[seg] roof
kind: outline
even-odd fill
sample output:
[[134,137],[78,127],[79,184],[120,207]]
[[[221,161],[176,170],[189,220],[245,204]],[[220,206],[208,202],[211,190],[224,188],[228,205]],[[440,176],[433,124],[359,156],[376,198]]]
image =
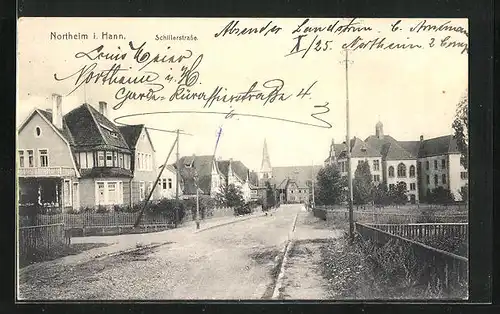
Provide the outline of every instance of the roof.
[[137,142],[144,127],[144,124],[140,124],[138,125],[132,125],[120,126],[119,129],[123,136],[130,149],[134,149],[136,146]]
[[378,151],[379,151],[382,157],[387,160],[398,160],[415,159],[417,155],[414,155],[399,144],[399,142],[392,137],[388,135],[384,135],[382,139],[381,139],[373,135],[368,137],[365,141],[366,143]]
[[[182,179],[184,183],[184,189],[183,194],[189,194],[196,193],[194,177],[196,174],[198,177],[198,184],[200,189],[206,194],[210,194],[211,182],[211,175],[213,159],[214,157],[211,155],[203,155],[201,156],[184,156],[179,159],[180,167],[180,174]],[[186,165],[192,165],[192,167],[186,167]]]
[[[356,137],[354,137],[354,138],[350,140],[351,152],[351,157],[356,158],[376,157],[380,157],[382,156],[379,150],[376,149],[367,143]],[[345,144],[344,142],[342,151],[338,156],[338,158],[346,158],[346,153]]]
[[237,160],[233,161],[231,161],[231,167],[233,171],[233,172],[240,180],[245,181],[247,180],[247,177],[249,177],[249,170],[241,161]]
[[272,171],[274,183],[278,186],[282,184],[284,180],[288,179],[292,179],[296,182],[299,187],[307,187],[307,182],[312,180],[312,178],[316,179],[318,173],[322,166],[317,165],[313,166],[300,166],[278,167],[273,167]]
[[66,114],[64,118],[76,146],[83,146],[94,149],[98,146],[104,149],[120,149],[118,148],[129,150],[129,147],[118,127],[100,113],[94,108],[88,104],[83,104]]
[[252,171],[249,174],[249,180],[250,185],[253,185],[254,187],[258,187],[259,183],[258,174],[256,172]]
[[131,171],[126,169],[120,168],[97,167],[95,167],[91,169],[81,169],[80,172],[82,178],[91,178],[112,177],[121,177],[132,178],[133,176]]
[[418,156],[420,147],[420,141],[398,141],[398,144],[406,150],[412,154],[412,156]]
[[422,141],[419,152],[418,157],[424,157],[431,156],[448,154],[453,153],[460,153],[459,148],[458,150],[457,142],[453,135],[448,135],[434,138]]

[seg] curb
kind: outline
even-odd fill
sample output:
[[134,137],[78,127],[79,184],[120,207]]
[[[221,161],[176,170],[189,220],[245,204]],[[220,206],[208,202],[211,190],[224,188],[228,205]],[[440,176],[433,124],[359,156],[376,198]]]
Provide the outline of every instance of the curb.
[[297,213],[295,217],[294,221],[292,225],[291,230],[288,235],[288,240],[283,251],[283,258],[281,262],[280,272],[279,272],[274,289],[273,294],[271,298],[274,299],[278,299],[283,285],[285,266],[287,262],[289,250],[293,243],[293,234],[295,230],[296,224],[298,217],[299,213]]
[[243,221],[260,217],[261,217],[265,216],[261,214],[262,215],[258,215],[247,217],[240,219],[227,222],[211,226],[195,231],[194,233],[199,233],[208,230],[223,226],[227,225],[232,224]]

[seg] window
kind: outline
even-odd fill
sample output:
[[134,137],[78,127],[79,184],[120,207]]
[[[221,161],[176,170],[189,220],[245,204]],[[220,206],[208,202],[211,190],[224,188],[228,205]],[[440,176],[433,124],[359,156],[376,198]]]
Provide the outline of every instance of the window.
[[28,167],[32,167],[36,166],[34,164],[34,151],[32,150],[27,150],[28,158]]
[[467,172],[461,172],[460,174],[460,178],[463,179],[467,179],[467,176],[468,178]]
[[139,184],[139,197],[140,201],[144,200],[145,198],[145,182],[141,181]]
[[80,168],[84,168],[82,169],[88,168],[87,163],[87,154],[84,152],[80,152],[79,155],[79,160]]
[[429,161],[426,161],[426,170],[429,170],[430,166]]
[[93,168],[94,166],[94,159],[93,155],[94,156],[92,152],[88,152],[86,153],[87,157],[86,159],[87,161],[87,167],[89,168]]
[[168,188],[171,189],[172,189],[172,180],[170,177],[168,180]]
[[388,170],[388,176],[390,177],[394,177],[394,167],[392,166],[390,166]]
[[402,163],[400,163],[397,168],[397,173],[398,177],[406,177],[406,166]]
[[106,167],[113,167],[113,153],[111,152],[106,152]]
[[376,182],[380,182],[380,175],[373,175],[373,181]]
[[37,152],[39,152],[39,158],[40,164],[39,162],[40,167],[48,167],[49,165],[48,154],[48,150],[46,149],[41,149]]
[[114,167],[118,167],[118,152],[113,152],[113,165]]
[[104,167],[105,164],[104,159],[104,152],[102,151],[98,151],[97,155],[98,157],[98,167]]
[[422,162],[418,162],[418,171],[421,171],[422,167]]
[[110,132],[111,136],[114,138],[118,138],[118,134],[115,132]]
[[415,177],[415,166],[413,165],[411,165],[409,169],[409,176],[411,177]]
[[426,183],[429,184],[430,184],[430,177],[428,174],[426,177]]
[[23,150],[19,150],[18,152],[19,156],[19,166],[20,168],[24,168],[24,152]]
[[434,184],[437,185],[438,185],[438,175],[434,175]]
[[105,182],[96,182],[96,190],[97,195],[96,200],[97,205],[106,205],[123,204],[123,182],[119,181],[107,181]]
[[410,183],[410,190],[412,191],[416,190],[416,184],[414,183]]
[[441,164],[442,169],[446,169],[446,159],[442,159]]
[[35,129],[35,135],[36,137],[40,137],[41,135],[41,128],[37,126]]
[[137,153],[137,157],[136,170],[140,170],[141,168],[141,153]]
[[[162,179],[162,189],[165,190],[167,189],[167,181],[166,179]],[[169,180],[171,180],[170,178]]]
[[379,171],[380,167],[380,163],[379,160],[374,160],[373,163],[373,170],[375,171]]
[[444,184],[448,183],[447,182],[446,174],[442,174],[442,183]]
[[125,169],[128,169],[129,171],[130,167],[131,156],[127,154],[124,154],[124,163]]
[[118,167],[123,168],[124,168],[124,155],[123,153],[119,153],[118,162]]
[[436,160],[434,160],[434,169],[437,170],[438,168],[438,161]]

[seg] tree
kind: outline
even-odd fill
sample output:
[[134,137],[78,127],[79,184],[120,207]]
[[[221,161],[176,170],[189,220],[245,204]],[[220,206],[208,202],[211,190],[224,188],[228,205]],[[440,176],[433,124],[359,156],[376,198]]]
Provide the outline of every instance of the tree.
[[372,192],[373,186],[372,181],[372,177],[368,161],[361,161],[358,165],[355,172],[353,183],[353,203],[356,205],[364,205],[372,201]]
[[375,205],[379,205],[383,206],[388,204],[390,203],[389,194],[387,188],[385,184],[379,184],[373,188],[373,201]]
[[452,124],[452,128],[454,129],[454,138],[456,139],[458,148],[461,153],[461,157],[460,161],[464,168],[468,170],[468,95],[466,89],[465,93],[460,100],[457,105],[455,118]]
[[276,204],[275,193],[275,192],[271,185],[269,181],[267,181],[266,184],[266,199],[265,208],[266,210]]
[[346,187],[346,179],[342,177],[338,168],[336,164],[332,164],[324,167],[320,169],[317,175],[317,186],[315,186],[315,202],[320,205],[332,205],[339,204],[343,201]]
[[406,204],[408,200],[406,193],[408,192],[406,183],[402,181],[401,181],[397,183],[395,188],[392,194],[392,199],[393,203],[398,204]]
[[235,208],[243,206],[245,202],[244,201],[243,194],[240,188],[236,187],[233,183],[228,185],[222,185],[219,189],[215,196],[217,203],[224,206]]
[[432,204],[446,204],[454,201],[454,196],[449,189],[446,189],[442,187],[437,187],[430,192],[428,196],[427,201]]

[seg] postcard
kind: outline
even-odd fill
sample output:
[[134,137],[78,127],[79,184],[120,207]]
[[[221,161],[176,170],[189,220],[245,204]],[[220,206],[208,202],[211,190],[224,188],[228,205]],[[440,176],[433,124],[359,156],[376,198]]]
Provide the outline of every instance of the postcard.
[[150,300],[467,300],[468,288],[468,19],[303,18],[20,18],[18,22],[16,145],[17,235],[17,296],[19,301]]

